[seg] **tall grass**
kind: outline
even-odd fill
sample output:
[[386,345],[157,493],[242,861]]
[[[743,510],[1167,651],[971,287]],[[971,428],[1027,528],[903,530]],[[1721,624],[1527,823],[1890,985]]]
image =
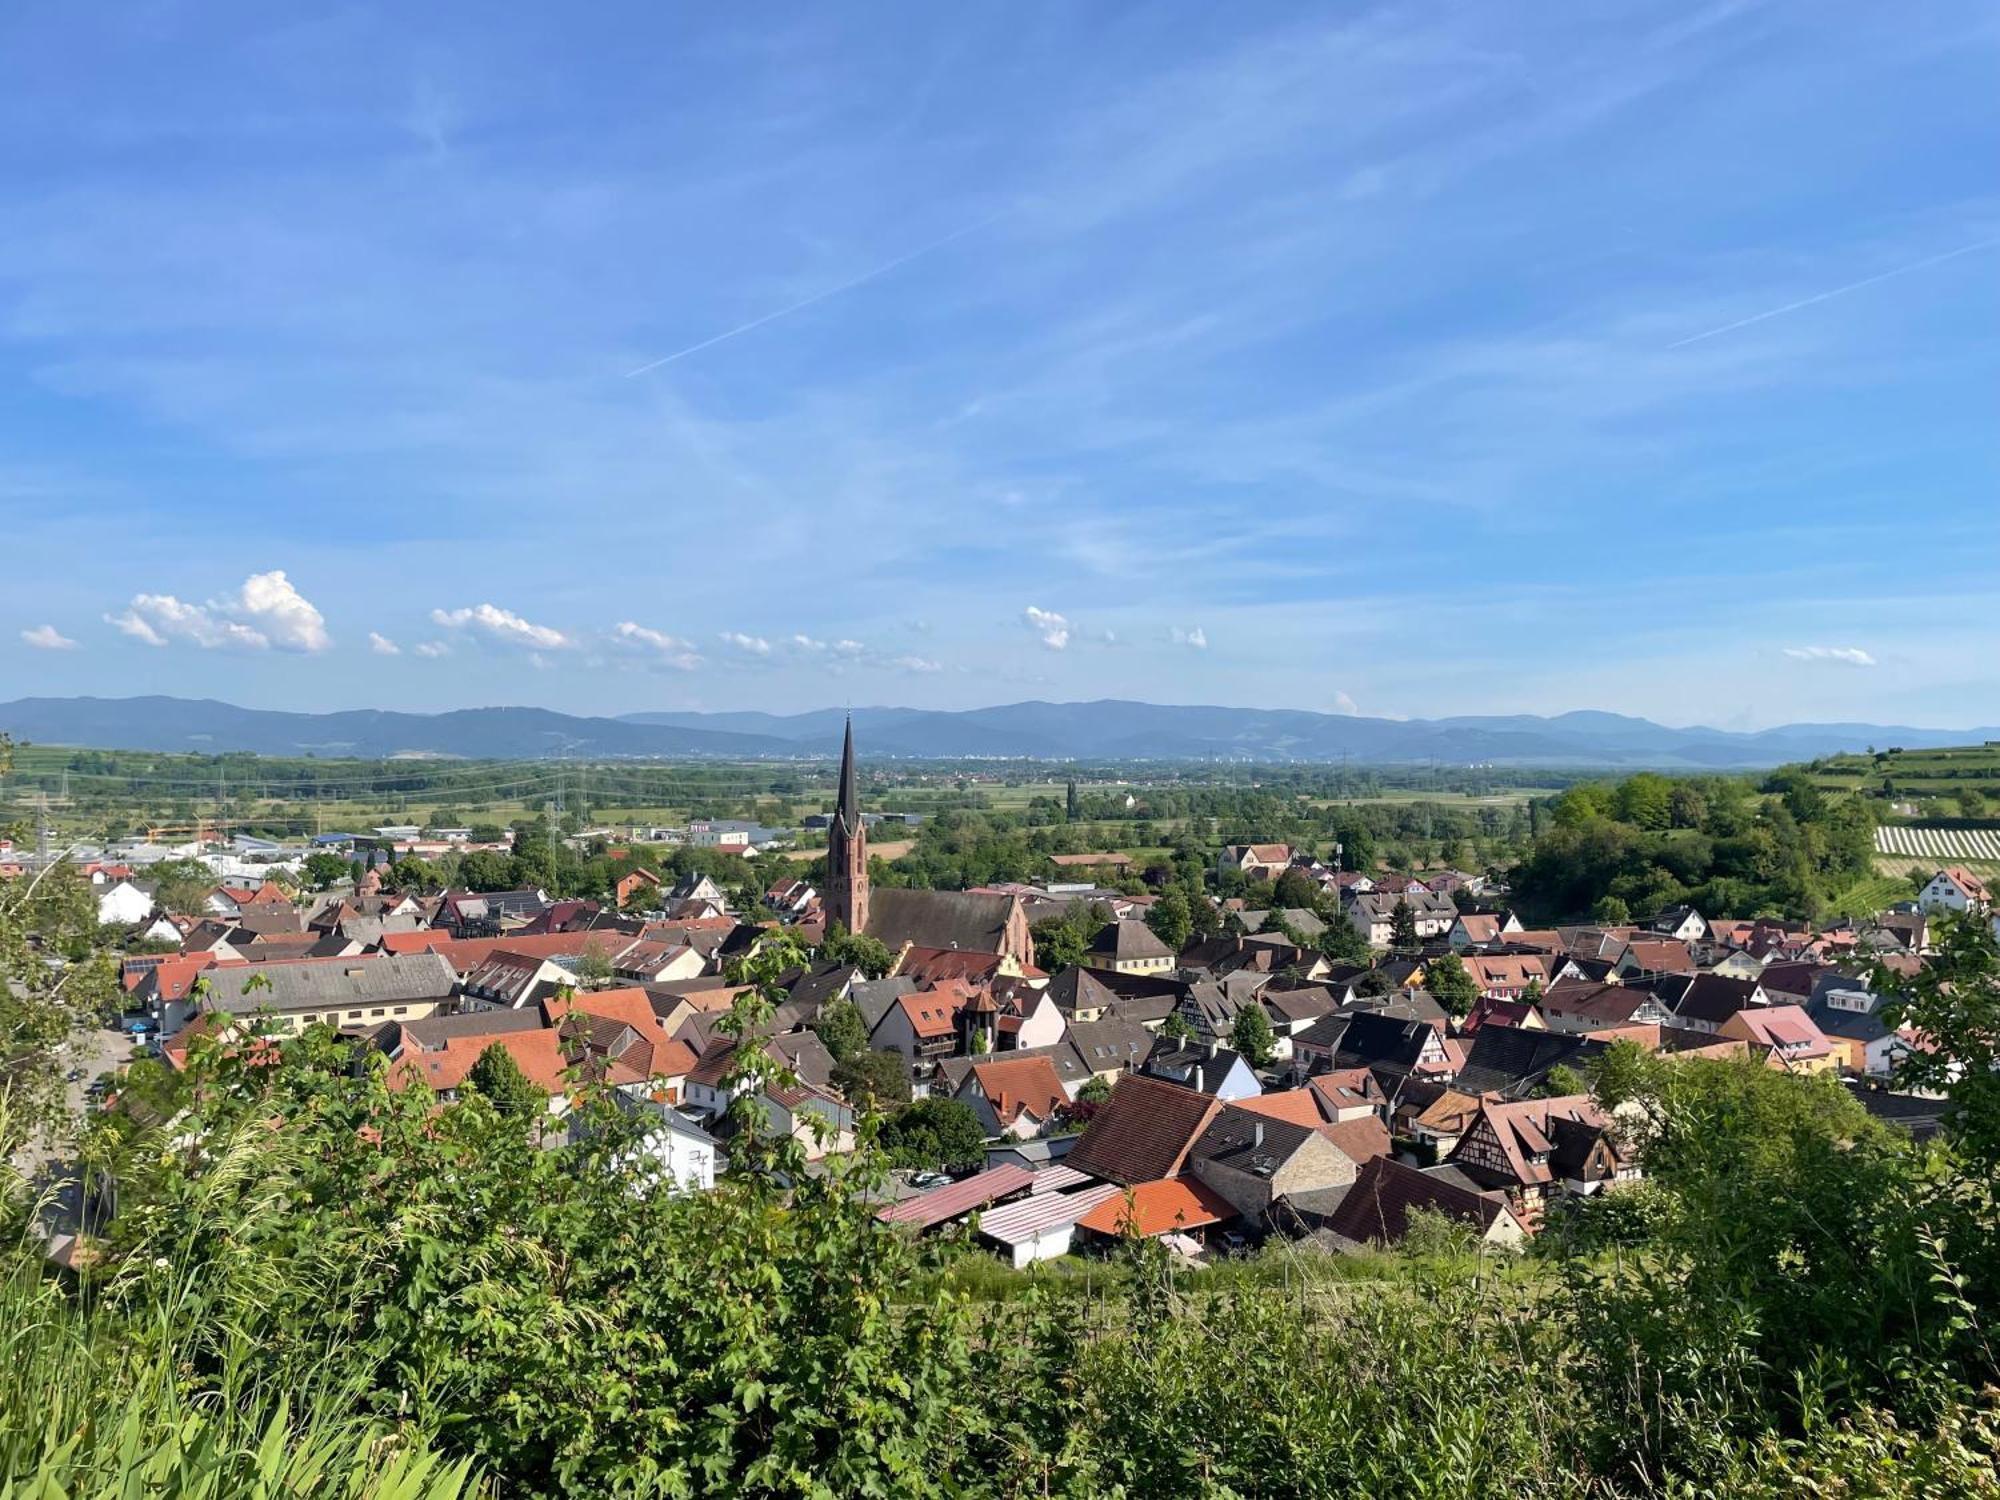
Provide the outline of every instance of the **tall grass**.
[[130,1326],[53,1278],[31,1238],[18,1238],[0,1256],[0,1500],[132,1500],[156,1495],[208,1500],[285,1496],[308,1500],[459,1500],[484,1491],[468,1461],[450,1462],[418,1435],[352,1416],[357,1404],[333,1389],[273,1392],[259,1376],[256,1350],[244,1347],[224,1361],[221,1380],[196,1387],[189,1377],[191,1342],[202,1330],[194,1314],[176,1328],[167,1303],[167,1338],[133,1339]]

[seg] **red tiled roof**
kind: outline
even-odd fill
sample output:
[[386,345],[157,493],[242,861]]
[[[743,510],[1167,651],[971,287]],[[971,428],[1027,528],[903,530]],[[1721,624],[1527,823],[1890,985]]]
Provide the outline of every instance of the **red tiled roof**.
[[1002,1059],[973,1065],[971,1074],[1003,1126],[1012,1124],[1024,1111],[1039,1121],[1048,1121],[1069,1099],[1051,1060],[1044,1055],[1018,1059]]
[[1102,1106],[1065,1160],[1066,1164],[1097,1177],[1128,1185],[1171,1176],[1179,1171],[1192,1144],[1221,1104],[1210,1095],[1161,1079],[1129,1075],[1116,1082],[1110,1099]]
[[1259,1115],[1313,1128],[1325,1123],[1328,1117],[1321,1106],[1320,1097],[1311,1087],[1272,1092],[1235,1101],[1237,1108]]
[[1128,1192],[1106,1199],[1077,1220],[1078,1226],[1108,1235],[1136,1234],[1147,1238],[1225,1221],[1236,1216],[1235,1207],[1196,1178],[1176,1178],[1142,1182],[1130,1186]]

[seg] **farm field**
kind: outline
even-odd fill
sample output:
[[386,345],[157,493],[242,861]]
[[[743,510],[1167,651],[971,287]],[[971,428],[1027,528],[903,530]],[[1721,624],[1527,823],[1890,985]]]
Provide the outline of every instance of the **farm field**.
[[1876,847],[1878,854],[1921,861],[1930,860],[1947,863],[1974,861],[2000,862],[2000,829],[1956,829],[1891,825],[1876,829]]

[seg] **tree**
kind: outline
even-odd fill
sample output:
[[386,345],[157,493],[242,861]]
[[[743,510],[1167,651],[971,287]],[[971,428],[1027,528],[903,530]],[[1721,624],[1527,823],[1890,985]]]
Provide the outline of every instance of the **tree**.
[[1236,1015],[1230,1033],[1230,1045],[1255,1069],[1269,1068],[1275,1057],[1276,1037],[1262,1005],[1253,1000],[1243,1005]]
[[1186,947],[1192,936],[1193,918],[1187,894],[1180,886],[1171,886],[1163,893],[1146,914],[1147,925],[1165,946],[1177,954]]
[[1339,962],[1364,965],[1372,962],[1372,953],[1366,938],[1344,914],[1335,914],[1319,937],[1318,944],[1320,951],[1329,958]]
[[1895,1029],[1910,1028],[1930,1040],[1930,1047],[1905,1051],[1896,1062],[1896,1078],[1899,1086],[1945,1093],[1951,1101],[1944,1123],[1952,1142],[1991,1173],[2000,1172],[2000,952],[1991,923],[1982,916],[1941,913],[1936,919],[1935,954],[1915,974],[1903,975],[1878,964],[1870,982],[1887,1001],[1881,1012],[1884,1023]]
[[1065,806],[1066,821],[1073,823],[1079,821],[1081,813],[1080,800],[1077,782],[1073,778],[1067,782]]
[[1536,1091],[1538,1097],[1557,1098],[1585,1094],[1591,1090],[1588,1081],[1582,1074],[1564,1064],[1558,1064],[1548,1070]]
[[862,1111],[883,1109],[909,1100],[911,1093],[909,1066],[904,1057],[896,1052],[863,1050],[836,1064],[831,1074],[831,1082],[853,1106]]
[[548,1094],[526,1076],[509,1050],[496,1041],[485,1048],[466,1075],[467,1082],[487,1098],[503,1116],[533,1121],[548,1110]]
[[858,967],[870,980],[884,977],[895,964],[895,956],[881,940],[864,933],[852,933],[837,922],[830,924],[820,955],[828,961]]
[[1397,951],[1413,951],[1420,946],[1414,913],[1405,898],[1399,897],[1391,911],[1391,949]]
[[1280,908],[1316,910],[1322,893],[1318,883],[1305,871],[1296,867],[1283,870],[1271,888],[1272,906]]
[[1631,922],[1631,914],[1627,903],[1618,896],[1608,894],[1601,897],[1594,903],[1591,913],[1593,922],[1603,926],[1619,926]]
[[1456,953],[1448,953],[1429,961],[1425,967],[1425,986],[1447,1013],[1455,1019],[1467,1016],[1480,996],[1479,986]]
[[954,1099],[932,1096],[912,1102],[883,1125],[881,1141],[899,1164],[907,1167],[951,1169],[978,1165],[985,1157],[985,1138],[972,1107]]
[[1196,1034],[1193,1027],[1182,1013],[1177,1009],[1169,1013],[1161,1025],[1158,1033],[1162,1038],[1184,1043],[1191,1042],[1195,1039]]
[[857,1005],[848,998],[829,1003],[812,1023],[812,1028],[837,1063],[845,1062],[867,1050],[868,1035],[865,1021]]
[[606,946],[596,941],[589,941],[577,958],[575,970],[578,979],[588,986],[601,986],[609,982],[614,976],[614,966]]
[[303,862],[302,874],[313,889],[325,890],[349,875],[349,861],[336,854],[325,851],[316,851],[307,855]]

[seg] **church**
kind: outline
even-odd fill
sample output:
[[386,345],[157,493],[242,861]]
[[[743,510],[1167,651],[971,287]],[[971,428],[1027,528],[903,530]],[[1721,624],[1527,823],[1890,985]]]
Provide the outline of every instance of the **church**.
[[1033,942],[1024,906],[1016,896],[909,889],[871,890],[868,868],[867,829],[860,808],[851,717],[844,734],[836,807],[829,826],[824,907],[828,920],[878,939],[896,956],[899,968],[913,952],[960,952],[996,955],[998,972],[1017,974],[1033,964]]

